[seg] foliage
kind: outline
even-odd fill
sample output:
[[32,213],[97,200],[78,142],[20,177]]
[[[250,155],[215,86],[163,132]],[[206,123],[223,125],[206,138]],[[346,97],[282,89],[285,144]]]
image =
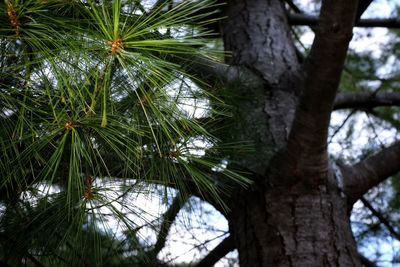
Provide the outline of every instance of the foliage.
[[[138,206],[132,202],[132,195],[153,190],[155,184],[176,187],[183,196],[194,190],[199,194],[208,195],[223,205],[220,195],[224,183],[247,184],[246,180],[225,167],[220,168],[222,157],[218,147],[218,140],[207,127],[213,122],[201,123],[200,116],[187,111],[189,106],[213,97],[195,84],[207,86],[184,72],[182,57],[191,55],[213,55],[212,51],[204,45],[210,34],[202,27],[208,23],[207,17],[214,12],[216,5],[212,0],[187,1],[175,6],[169,6],[168,1],[160,1],[148,9],[137,1],[126,0],[108,1],[8,0],[0,5],[0,91],[1,122],[0,143],[2,154],[0,163],[2,214],[0,224],[1,263],[13,266],[32,265],[43,266],[131,266],[146,263],[146,246],[137,234],[137,223],[130,215],[147,220]],[[226,106],[215,97],[213,107],[200,106],[201,111],[217,118],[225,114]],[[125,240],[112,234],[108,215],[123,225]],[[170,190],[163,190],[164,200],[171,198]]]

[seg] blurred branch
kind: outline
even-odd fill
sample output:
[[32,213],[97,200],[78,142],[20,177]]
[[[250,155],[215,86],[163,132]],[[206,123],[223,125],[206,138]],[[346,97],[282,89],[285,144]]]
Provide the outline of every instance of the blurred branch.
[[336,96],[334,103],[334,110],[343,109],[371,109],[380,106],[389,106],[400,105],[400,93],[392,92],[376,92],[378,93],[360,92],[355,93],[351,92],[339,92]]
[[[294,12],[298,14],[303,14],[303,11],[291,0],[287,0],[285,1],[288,5],[293,11]],[[305,56],[302,53],[297,46],[295,48],[297,57],[299,61],[299,63],[303,63],[304,61]],[[294,37],[300,44],[304,47],[304,46],[300,40],[299,36],[298,35],[294,30],[293,27],[291,30]],[[289,22],[289,16],[290,12],[291,11],[287,10],[287,14],[288,20]],[[312,26],[310,28],[314,33],[315,31]]]
[[360,0],[358,6],[358,8],[356,16],[356,24],[358,23],[360,19],[363,14],[367,9],[369,6],[373,1],[374,0]]
[[364,267],[378,267],[375,263],[370,260],[363,255],[361,254],[359,254],[360,259],[362,264],[363,264]]
[[171,226],[179,212],[188,200],[188,196],[182,194],[178,192],[177,197],[176,195],[171,205],[168,209],[164,214],[162,219],[163,219],[157,239],[156,243],[153,248],[149,253],[151,259],[156,257],[160,251],[164,248]]
[[228,253],[235,249],[235,244],[233,236],[232,237],[231,235],[227,237],[204,257],[204,258],[197,263],[194,267],[211,267]]
[[285,2],[287,3],[292,10],[296,13],[301,14],[303,13],[297,5],[291,0],[286,0]]
[[400,241],[400,234],[393,228],[388,220],[377,210],[363,197],[361,197],[360,200],[366,208],[371,211],[371,212],[387,229],[391,235],[399,241]]
[[29,260],[33,262],[35,266],[42,267],[46,267],[32,255],[30,253],[26,253],[28,254],[26,255]]
[[[319,18],[307,15],[291,0],[287,0],[285,1],[288,5],[293,11],[295,13],[288,14],[288,20],[291,25],[302,25],[309,26],[312,31],[314,32],[316,31],[315,26],[317,25],[318,21]],[[356,24],[359,22],[360,18],[365,11],[371,3],[374,0],[361,0],[359,3],[357,12],[356,17]],[[299,61],[300,62],[302,63],[304,61],[304,57],[297,47],[296,48],[296,54],[298,55]],[[308,22],[310,24],[308,24],[304,22]],[[312,18],[312,20],[309,19]]]
[[343,121],[340,126],[336,128],[331,136],[330,136],[328,144],[329,143],[330,145],[336,135],[344,126],[353,115],[355,114],[356,110],[352,110]]
[[162,9],[162,8],[167,6],[171,1],[169,0],[159,0],[155,2],[151,9],[149,13],[153,13],[157,12],[157,11]]
[[390,146],[383,149],[379,152],[363,160],[352,166],[348,166],[346,165],[340,166],[344,177],[344,191],[349,198],[350,203],[354,203],[364,195],[367,191],[385,180],[400,171],[400,141],[397,141]]
[[[361,17],[368,7],[373,1],[374,0],[360,0],[358,6],[358,8],[356,16],[356,21],[359,21]],[[297,14],[304,14],[304,12],[291,0],[287,0],[285,1],[293,11]]]
[[[396,28],[400,28],[400,19],[396,18],[382,19],[377,18],[375,19],[361,19],[357,21],[356,20],[355,27],[375,27]],[[319,19],[317,16],[302,14],[297,13],[293,13],[288,16],[289,23],[294,26],[311,26],[309,27],[317,26]]]

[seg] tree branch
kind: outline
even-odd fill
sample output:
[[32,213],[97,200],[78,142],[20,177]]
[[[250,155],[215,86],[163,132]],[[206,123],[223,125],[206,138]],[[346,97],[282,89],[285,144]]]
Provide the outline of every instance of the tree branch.
[[339,1],[323,1],[321,10],[320,19],[316,32],[316,36],[312,46],[310,54],[304,66],[306,73],[304,89],[299,102],[288,141],[288,152],[290,159],[295,162],[297,175],[322,178],[328,171],[327,138],[330,118],[336,93],[339,83],[349,43],[352,36],[352,29],[354,24],[358,1],[351,1],[341,0]]
[[292,10],[296,13],[302,14],[303,13],[295,3],[291,0],[286,0],[285,2],[287,3]]
[[343,109],[371,109],[380,106],[389,106],[400,105],[400,93],[392,92],[376,92],[378,93],[360,92],[355,93],[349,92],[339,92],[336,96],[334,103],[334,110]]
[[350,203],[353,203],[359,199],[370,189],[400,171],[400,141],[395,142],[395,143],[372,156],[352,166],[341,166],[342,171],[344,178],[344,192],[349,198]]
[[[287,0],[285,1],[293,11],[296,14],[288,14],[288,18],[289,24],[294,25],[304,25],[309,26],[312,31],[315,32],[314,26],[318,24],[318,17],[308,16],[294,4],[292,0]],[[374,0],[360,0],[358,7],[356,18],[356,24],[359,22],[360,18],[365,11],[371,3]],[[296,48],[296,53],[298,57],[301,64],[304,60],[303,56],[300,51]]]
[[359,22],[360,19],[363,14],[367,9],[369,6],[373,1],[374,0],[360,0],[358,6],[358,8],[356,16],[356,25],[358,21]]
[[176,195],[171,205],[168,209],[163,215],[163,219],[157,239],[156,243],[153,248],[149,253],[151,259],[156,257],[160,251],[164,248],[167,238],[169,232],[173,222],[180,211],[188,199],[188,196],[181,194],[178,192],[177,197]]
[[400,241],[400,234],[393,228],[388,220],[377,210],[363,197],[360,198],[360,199],[363,204],[367,209],[371,211],[371,212],[379,221],[381,223],[385,226],[391,235],[399,241]]
[[370,260],[363,255],[361,254],[359,254],[360,259],[363,266],[366,267],[378,267],[375,263]]
[[[368,7],[372,2],[374,0],[360,0],[358,6],[356,17],[356,21],[360,21],[359,20]],[[285,1],[294,12],[298,14],[304,14],[293,2],[292,0],[287,0]]]
[[235,249],[235,244],[233,236],[228,236],[207,255],[194,266],[197,267],[211,267],[223,257],[230,252]]
[[27,255],[26,253],[27,258],[31,260],[33,264],[34,262],[35,266],[42,267],[44,267],[44,265],[32,255],[31,254],[27,252]]
[[[375,18],[377,19],[370,18],[372,19],[361,19],[356,22],[354,26],[357,27],[374,27],[395,28],[400,28],[400,19],[396,18],[383,19]],[[312,27],[317,25],[319,21],[318,17],[310,15],[295,13],[293,13],[288,16],[289,23],[294,26],[308,26]]]

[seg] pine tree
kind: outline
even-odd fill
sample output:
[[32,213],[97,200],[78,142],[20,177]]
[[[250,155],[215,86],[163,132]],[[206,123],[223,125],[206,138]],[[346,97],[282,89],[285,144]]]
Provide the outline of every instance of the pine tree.
[[[199,211],[198,201],[208,202],[228,220],[229,232],[220,234],[221,243],[199,260],[195,259],[189,265],[212,266],[228,252],[237,249],[240,266],[375,266],[361,249],[371,238],[400,240],[398,232],[400,147],[397,136],[399,107],[398,80],[398,32],[394,31],[378,58],[349,48],[355,26],[400,27],[397,20],[364,20],[360,17],[371,6],[372,0],[346,1],[313,1],[318,16],[305,15],[298,1],[263,0],[195,1],[154,1],[122,0],[112,1],[8,0],[1,4],[0,102],[1,108],[0,213],[0,264],[6,266],[175,266],[160,253],[167,246],[173,224],[184,210]],[[163,211],[156,217],[138,196],[146,196]],[[353,144],[359,131],[367,132],[369,144],[362,148]],[[315,38],[310,47],[302,45],[299,36],[304,32],[314,32]],[[345,152],[329,155],[328,145],[335,141]],[[329,122],[334,111],[343,117],[340,124]],[[379,132],[392,131],[392,138],[382,142]],[[143,228],[153,232],[152,241],[142,236]],[[368,121],[360,130],[357,125],[365,113]],[[293,25],[308,25],[307,30]]]

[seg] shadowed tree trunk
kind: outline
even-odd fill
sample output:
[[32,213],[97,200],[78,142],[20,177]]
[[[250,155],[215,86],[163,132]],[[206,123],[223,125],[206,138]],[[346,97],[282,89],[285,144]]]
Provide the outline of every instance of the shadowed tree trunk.
[[262,191],[256,190],[249,194],[240,195],[235,203],[236,207],[229,217],[230,226],[235,236],[240,259],[240,266],[360,266],[355,244],[351,231],[345,198],[341,197],[334,186],[321,186],[319,190],[313,190],[306,186],[300,184],[289,188],[266,187]]

